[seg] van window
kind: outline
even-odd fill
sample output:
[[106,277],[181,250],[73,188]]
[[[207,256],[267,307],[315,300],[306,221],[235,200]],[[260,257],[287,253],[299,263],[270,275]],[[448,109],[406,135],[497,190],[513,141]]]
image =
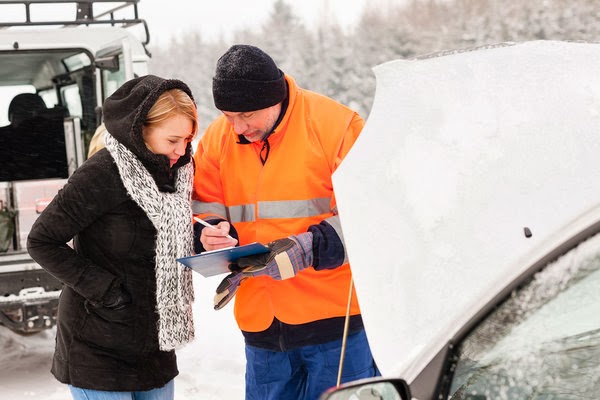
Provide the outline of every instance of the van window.
[[43,99],[45,103],[48,108],[52,108],[57,105],[59,104],[58,98],[55,90],[53,89],[49,89],[51,90],[46,90],[38,92],[38,95]]
[[67,107],[70,115],[75,116],[82,118],[83,111],[82,110],[82,103],[80,95],[78,86],[75,84],[72,85],[61,87],[61,97],[63,98],[65,106]]
[[35,93],[35,88],[30,85],[19,85],[17,86],[12,86],[0,87],[0,127],[7,126],[10,122],[8,116],[8,110],[10,103],[14,97],[18,94],[23,93]]
[[104,99],[110,96],[119,87],[126,82],[126,74],[123,54],[118,54],[118,70],[113,71],[106,69],[102,69],[102,75],[103,89]]

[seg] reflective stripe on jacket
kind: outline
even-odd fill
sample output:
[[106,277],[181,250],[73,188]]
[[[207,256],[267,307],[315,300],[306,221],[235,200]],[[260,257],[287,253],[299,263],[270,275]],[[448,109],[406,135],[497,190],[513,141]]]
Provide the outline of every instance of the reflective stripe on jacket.
[[[356,112],[324,96],[299,88],[291,77],[286,76],[289,89],[289,104],[283,119],[269,138],[270,151],[266,164],[262,164],[259,155],[263,143],[239,144],[237,135],[224,117],[219,117],[208,127],[199,144],[195,155],[196,167],[194,212],[203,216],[214,215],[229,220],[237,229],[241,245],[253,242],[267,243],[273,240],[305,232],[309,226],[327,220],[343,239],[336,211],[331,176],[351,147],[365,123]],[[304,270],[292,279],[277,281],[267,277],[247,278],[241,285],[236,296],[234,312],[238,325],[243,331],[258,332],[268,328],[275,317],[286,324],[300,324],[345,315],[351,274],[348,263],[338,268],[315,271],[312,267]],[[351,315],[361,314],[354,294]]]

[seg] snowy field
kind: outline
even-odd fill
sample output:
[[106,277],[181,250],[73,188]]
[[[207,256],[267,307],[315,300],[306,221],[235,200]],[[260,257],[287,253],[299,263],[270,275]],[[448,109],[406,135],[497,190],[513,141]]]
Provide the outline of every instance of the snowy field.
[[[244,377],[245,363],[243,338],[236,325],[233,317],[232,302],[220,311],[213,311],[212,304],[213,292],[223,276],[205,278],[198,274],[194,274],[194,282],[196,297],[194,308],[196,331],[196,340],[177,352],[178,356],[180,374],[176,379],[176,400],[244,399]],[[39,400],[67,400],[71,399],[67,386],[58,382],[49,372],[54,348],[55,329],[30,336],[18,335],[0,326],[0,400],[34,399]]]

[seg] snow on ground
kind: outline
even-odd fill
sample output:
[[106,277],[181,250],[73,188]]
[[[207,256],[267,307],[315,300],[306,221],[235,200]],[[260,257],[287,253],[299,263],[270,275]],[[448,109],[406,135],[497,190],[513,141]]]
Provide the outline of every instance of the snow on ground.
[[[180,374],[176,379],[176,400],[195,400],[240,399],[244,398],[244,378],[245,362],[243,338],[236,325],[233,316],[232,303],[219,311],[213,311],[212,304],[213,292],[223,276],[208,278],[195,274],[194,281],[196,300],[194,306],[194,313],[196,329],[196,340],[177,352],[178,356]],[[67,400],[71,398],[67,386],[57,381],[49,372],[54,348],[55,329],[30,336],[21,336],[10,331],[4,327],[0,327],[0,400],[32,399],[41,400]]]

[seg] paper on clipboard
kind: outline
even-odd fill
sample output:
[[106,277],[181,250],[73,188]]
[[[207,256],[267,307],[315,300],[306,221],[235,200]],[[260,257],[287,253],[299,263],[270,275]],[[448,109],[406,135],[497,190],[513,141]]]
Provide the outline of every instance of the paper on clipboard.
[[199,273],[205,277],[231,272],[228,267],[230,263],[242,257],[258,254],[266,253],[270,251],[268,247],[258,242],[254,242],[243,246],[231,247],[204,252],[196,255],[180,258],[177,261],[189,268]]

